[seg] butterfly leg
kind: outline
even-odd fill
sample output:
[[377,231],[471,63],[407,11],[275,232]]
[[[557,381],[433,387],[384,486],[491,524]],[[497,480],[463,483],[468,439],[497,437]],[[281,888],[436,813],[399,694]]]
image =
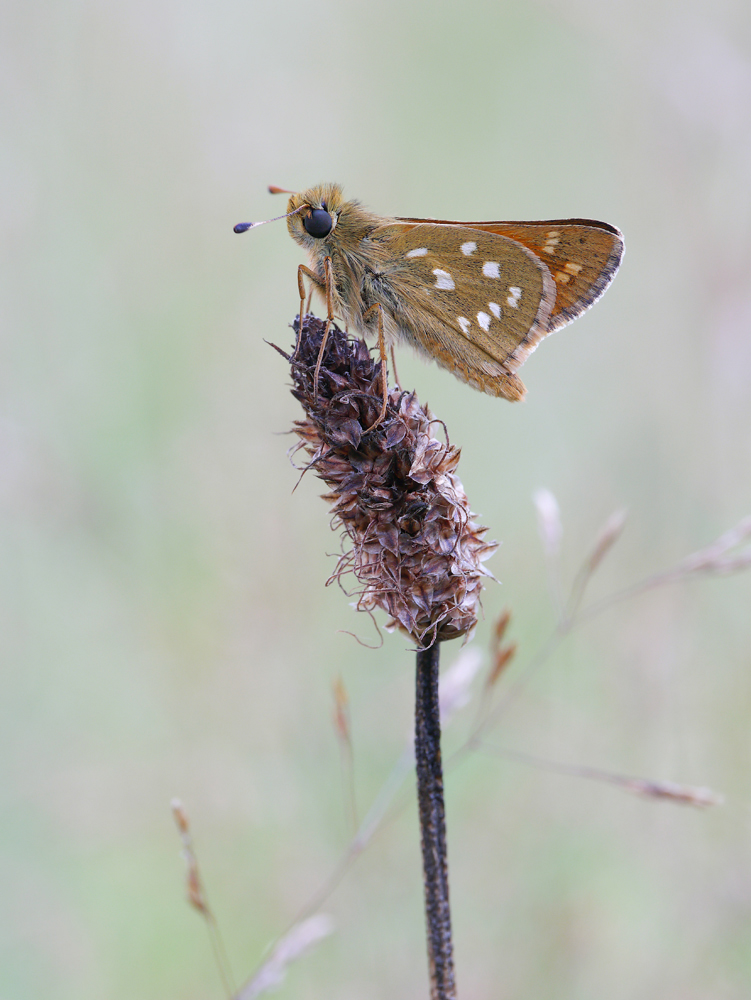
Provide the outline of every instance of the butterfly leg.
[[368,317],[373,313],[377,313],[378,323],[378,341],[381,363],[382,388],[383,398],[381,410],[375,422],[367,429],[366,433],[377,427],[382,421],[386,414],[388,399],[388,378],[387,357],[385,345],[383,317],[383,310],[380,303],[376,303],[363,313],[363,320],[367,321]]
[[[305,265],[299,265],[297,273],[298,289],[300,300],[298,337],[297,342],[292,358],[296,356],[299,345],[303,322],[303,317],[309,310],[314,286],[325,287],[325,282],[321,281],[317,274]],[[304,281],[306,275],[312,282],[309,293],[306,293]],[[306,307],[306,296],[308,301]]]
[[318,380],[321,365],[330,329],[334,319],[333,302],[333,289],[334,285],[333,274],[333,265],[330,257],[326,257],[324,261],[324,271],[325,277],[323,281],[309,269],[302,264],[298,269],[298,276],[301,270],[314,280],[317,285],[325,288],[325,292],[327,311],[327,319],[322,338],[314,375],[314,400],[317,400]]
[[[321,279],[317,274],[305,265],[298,265],[298,289],[300,296],[300,319],[298,339],[293,358],[297,352],[304,314],[309,310],[313,290],[316,286],[325,290],[327,310],[327,321],[318,355],[314,378],[314,398],[317,399],[318,376],[330,328],[334,318],[333,307],[333,269],[331,259],[327,257],[324,262],[325,278]],[[306,306],[306,292],[304,282],[304,277],[308,277],[312,283],[307,298],[307,309]]]
[[391,357],[391,361],[393,377],[397,387],[401,387],[401,382],[399,378],[395,358],[394,346],[393,342],[390,346],[389,352]]

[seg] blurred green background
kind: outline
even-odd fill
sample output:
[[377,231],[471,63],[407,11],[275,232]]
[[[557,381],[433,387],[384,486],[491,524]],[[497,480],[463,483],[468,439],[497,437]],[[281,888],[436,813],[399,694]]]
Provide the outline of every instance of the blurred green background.
[[[336,547],[318,481],[308,475],[296,491],[284,433],[298,415],[284,362],[263,341],[290,344],[300,254],[280,222],[238,240],[233,223],[280,214],[286,202],[265,194],[268,182],[295,189],[334,179],[378,213],[449,218],[602,218],[624,229],[628,253],[614,286],[592,312],[544,344],[523,369],[529,399],[517,406],[483,396],[401,350],[399,374],[447,422],[470,500],[501,545],[475,642],[484,650],[493,616],[511,606],[519,672],[553,626],[531,492],[545,486],[558,496],[564,525],[563,574],[570,580],[601,522],[619,505],[630,509],[628,529],[593,583],[590,597],[604,596],[699,549],[751,511],[751,16],[748,0],[347,3],[138,1],[2,4],[2,341],[0,435],[1,619],[0,997],[186,999],[222,996],[204,927],[184,902],[183,871],[168,802],[177,794],[190,814],[204,875],[237,979],[242,980],[340,859],[350,835],[332,714],[332,683],[340,674],[350,694],[358,804],[365,811],[402,749],[411,720],[413,656],[398,634],[367,650],[342,630],[376,642],[372,626],[327,579]],[[499,730],[498,743],[549,758],[710,787],[726,795],[726,806],[704,812],[632,798],[614,789],[478,755],[446,778],[458,982],[462,1000],[747,998],[751,993],[751,847],[749,810],[751,575],[671,586],[618,606],[578,631],[528,686]],[[292,969],[278,997],[370,1000],[427,996],[416,811],[408,806],[372,845],[325,907],[339,931]],[[449,748],[465,734],[471,712],[446,735]]]

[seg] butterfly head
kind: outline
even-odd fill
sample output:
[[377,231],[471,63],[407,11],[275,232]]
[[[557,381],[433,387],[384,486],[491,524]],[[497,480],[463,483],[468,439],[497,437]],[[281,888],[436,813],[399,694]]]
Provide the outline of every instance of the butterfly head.
[[363,209],[358,201],[345,201],[339,184],[327,183],[290,196],[288,207],[287,223],[288,230],[293,239],[313,257],[336,256],[337,250],[346,252],[347,248],[353,246],[381,223],[380,219]]
[[288,203],[288,213],[287,222],[288,230],[293,239],[308,251],[313,252],[323,244],[330,241],[338,225],[343,203],[342,190],[337,184],[323,184],[302,192],[292,194]]

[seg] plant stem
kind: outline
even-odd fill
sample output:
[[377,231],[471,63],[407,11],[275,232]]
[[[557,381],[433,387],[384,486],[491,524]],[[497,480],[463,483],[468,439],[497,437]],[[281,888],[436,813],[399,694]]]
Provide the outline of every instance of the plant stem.
[[456,1000],[450,913],[444,800],[440,740],[440,717],[438,691],[440,643],[434,642],[430,649],[417,651],[416,672],[415,750],[423,863],[431,1000]]

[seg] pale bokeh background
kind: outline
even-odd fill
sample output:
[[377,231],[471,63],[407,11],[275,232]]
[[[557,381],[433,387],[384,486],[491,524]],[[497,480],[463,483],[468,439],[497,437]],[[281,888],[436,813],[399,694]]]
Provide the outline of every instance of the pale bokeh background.
[[[474,508],[504,545],[489,565],[503,582],[486,590],[488,619],[510,604],[521,669],[553,623],[530,494],[543,485],[558,495],[564,521],[564,570],[570,578],[598,526],[616,506],[629,507],[629,528],[591,588],[595,598],[671,564],[751,512],[751,16],[747,0],[553,0],[475,3],[111,2],[7,3],[2,7],[2,341],[0,433],[2,712],[0,995],[6,1000],[167,1000],[222,996],[203,926],[183,902],[182,870],[168,802],[178,794],[190,812],[206,879],[237,978],[244,978],[341,856],[349,835],[332,716],[331,682],[340,674],[351,696],[359,809],[366,809],[401,751],[411,716],[413,658],[398,635],[371,652],[339,630],[374,635],[327,579],[336,545],[312,476],[295,491],[283,433],[297,415],[284,364],[263,339],[289,344],[299,253],[280,222],[238,239],[231,225],[283,212],[285,200],[265,194],[268,182],[299,189],[330,178],[378,212],[455,218],[599,217],[623,227],[628,250],[617,282],[591,313],[544,344],[523,369],[529,400],[518,407],[482,396],[401,351],[400,374],[446,422],[463,451],[460,473]],[[728,802],[710,813],[642,801],[610,788],[483,757],[448,775],[448,813],[459,988],[462,1000],[740,999],[751,995],[751,844],[749,814],[751,727],[751,575],[676,586],[622,605],[580,631],[536,678],[505,722],[498,742],[554,759],[715,788]],[[427,996],[416,818],[410,807],[371,847],[326,907],[339,932],[291,971],[279,998],[357,1000]],[[455,745],[470,717],[447,736]]]

